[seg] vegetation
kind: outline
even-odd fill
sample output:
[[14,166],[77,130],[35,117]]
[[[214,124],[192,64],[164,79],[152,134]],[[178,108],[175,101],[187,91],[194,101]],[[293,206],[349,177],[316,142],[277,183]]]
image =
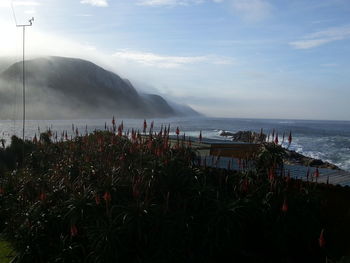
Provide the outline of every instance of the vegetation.
[[[18,138],[13,138],[11,146],[0,150],[0,160],[3,164],[0,179],[0,227],[7,240],[12,244],[17,253],[16,262],[235,262],[325,262],[326,257],[336,259],[347,249],[346,245],[340,249],[328,243],[328,228],[334,221],[327,221],[327,205],[320,196],[321,188],[330,189],[329,187],[293,180],[281,170],[279,152],[273,147],[265,147],[259,155],[256,168],[245,169],[239,172],[200,166],[196,154],[189,141],[179,139],[171,144],[169,138],[169,127],[156,134],[151,130],[146,137],[135,131],[124,133],[121,124],[117,130],[114,121],[112,131],[100,131],[76,137],[70,140],[65,133],[60,140],[49,131],[25,145],[26,159],[20,167],[22,151]],[[332,235],[333,243],[337,245],[338,235]],[[340,214],[347,213],[345,208]],[[147,126],[145,122],[144,134]]]
[[8,263],[13,259],[15,254],[14,253],[13,249],[10,247],[9,243],[4,241],[0,240],[0,262],[3,263]]

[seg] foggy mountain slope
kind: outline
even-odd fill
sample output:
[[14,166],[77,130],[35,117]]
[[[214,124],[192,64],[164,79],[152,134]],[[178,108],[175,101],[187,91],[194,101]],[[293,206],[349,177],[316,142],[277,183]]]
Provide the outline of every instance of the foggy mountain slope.
[[[157,106],[167,110],[167,112],[170,112],[173,116],[177,115],[181,115],[180,112],[175,111],[168,103],[164,98],[158,95],[152,94],[141,94],[142,97],[147,104],[148,105],[151,107],[151,105],[159,105]],[[153,112],[153,114],[156,114],[156,112]],[[155,110],[157,109],[152,109]]]
[[174,101],[169,101],[169,104],[176,113],[177,114],[181,116],[202,116],[201,114],[190,107],[190,106],[178,103],[172,102]]
[[[130,81],[124,80],[117,75],[85,60],[69,58],[55,57],[49,57],[26,61],[27,105],[28,118],[37,119],[94,118],[105,118],[115,114],[119,117],[138,117],[142,118],[151,117],[168,117],[181,115],[168,104],[162,97],[155,95],[140,95],[133,86]],[[20,87],[22,79],[22,63],[15,63],[0,74],[0,118],[10,118],[10,116],[4,116],[2,108],[9,106],[15,101],[11,98],[15,89]]]
[[17,59],[10,57],[0,57],[0,73],[7,69],[10,66],[17,61],[15,60]]

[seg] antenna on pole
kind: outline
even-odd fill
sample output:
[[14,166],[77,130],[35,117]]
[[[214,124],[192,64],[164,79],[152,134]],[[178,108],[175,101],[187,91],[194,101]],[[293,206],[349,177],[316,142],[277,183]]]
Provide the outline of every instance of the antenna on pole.
[[13,5],[13,1],[11,1],[11,5],[14,18],[16,25],[16,27],[22,27],[23,33],[23,38],[22,45],[23,43],[22,55],[23,53],[22,62],[22,70],[23,98],[23,127],[22,131],[23,149],[23,163],[24,161],[24,150],[25,134],[25,130],[26,112],[26,104],[25,83],[26,85],[25,79],[26,75],[25,74],[25,31],[26,27],[31,27],[34,21],[34,17],[32,17],[29,21],[28,19],[28,24],[18,24],[17,21]]

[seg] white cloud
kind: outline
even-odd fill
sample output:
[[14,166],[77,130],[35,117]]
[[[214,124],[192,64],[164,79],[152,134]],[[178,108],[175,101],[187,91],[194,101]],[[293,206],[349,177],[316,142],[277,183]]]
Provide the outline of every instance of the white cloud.
[[326,64],[321,64],[322,67],[336,67],[339,65],[336,63],[324,63]]
[[139,5],[150,6],[184,6],[192,4],[199,4],[205,2],[204,0],[139,0],[137,4]]
[[108,0],[81,0],[80,3],[84,4],[88,4],[94,6],[103,7],[107,7],[108,5]]
[[307,49],[316,47],[329,43],[350,38],[350,27],[348,24],[347,26],[335,27],[313,33],[308,35],[304,37],[300,40],[291,42],[289,44],[296,49]]
[[288,43],[296,49],[307,49],[317,47],[324,44],[337,40],[335,39],[310,39],[306,40],[301,40]]
[[201,62],[206,60],[206,57],[202,56],[184,57],[186,56],[164,56],[148,52],[143,52],[128,50],[120,50],[112,55],[120,59],[132,61],[149,66],[163,67],[167,68],[178,67],[182,65]]
[[113,56],[119,59],[124,60],[130,61],[149,66],[164,68],[173,68],[180,67],[187,64],[205,63],[209,63],[219,65],[228,65],[233,63],[233,59],[229,58],[210,55],[204,56],[165,56],[148,52],[132,51],[133,50],[124,49],[120,50],[113,54]]
[[239,16],[248,21],[257,22],[255,21],[260,21],[266,18],[271,14],[272,10],[272,5],[268,2],[264,0],[228,0],[234,12]]

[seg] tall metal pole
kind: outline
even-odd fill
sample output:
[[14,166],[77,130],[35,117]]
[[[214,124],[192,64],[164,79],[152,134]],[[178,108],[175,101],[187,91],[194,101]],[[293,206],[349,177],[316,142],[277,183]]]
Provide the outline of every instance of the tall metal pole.
[[25,148],[24,144],[25,140],[25,131],[26,113],[26,105],[25,86],[26,82],[25,81],[26,74],[25,73],[25,31],[26,27],[32,26],[32,24],[34,20],[34,18],[33,18],[29,20],[29,24],[25,24],[21,25],[16,24],[17,27],[22,27],[23,33],[23,47],[22,68],[23,94],[23,124],[22,134],[23,146],[22,150],[23,154],[23,164],[24,162],[25,152]]
[[25,87],[25,26],[23,26],[23,57],[22,61],[23,79],[22,78],[23,82],[23,127],[22,134],[23,144],[25,140],[25,129],[26,111],[26,106]]

